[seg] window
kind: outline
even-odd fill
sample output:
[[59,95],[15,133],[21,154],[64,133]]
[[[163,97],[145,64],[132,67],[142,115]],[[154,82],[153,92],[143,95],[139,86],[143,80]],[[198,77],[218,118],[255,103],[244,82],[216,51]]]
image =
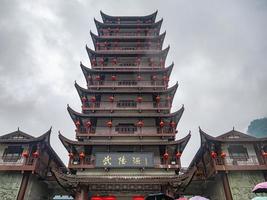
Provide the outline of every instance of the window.
[[117,103],[117,107],[137,107],[137,105],[136,101],[132,100],[119,100]]
[[229,153],[230,157],[231,158],[237,161],[247,161],[248,159],[248,155],[247,148],[243,147],[245,146],[239,145],[230,145],[228,148]]
[[137,127],[133,124],[120,124],[116,126],[115,131],[119,133],[123,133],[130,134],[128,133],[133,134],[136,130],[137,132]]
[[17,162],[20,158],[23,150],[21,146],[8,146],[5,150],[3,156],[3,162]]

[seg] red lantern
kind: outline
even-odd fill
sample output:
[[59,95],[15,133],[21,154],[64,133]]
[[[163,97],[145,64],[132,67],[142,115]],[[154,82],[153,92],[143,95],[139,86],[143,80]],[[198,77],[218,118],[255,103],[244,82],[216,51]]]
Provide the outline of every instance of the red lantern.
[[87,128],[90,128],[92,125],[91,121],[87,121],[85,125],[86,125]]
[[139,96],[138,98],[137,96],[137,102],[140,103],[142,102],[143,98]]
[[153,58],[149,58],[149,65],[153,65],[153,60],[154,62]]
[[173,121],[171,121],[170,124],[171,127],[174,128],[176,127],[176,123]]
[[140,120],[139,122],[138,120],[137,126],[140,127],[140,128],[144,126],[144,122]]
[[153,81],[157,80],[157,76],[153,75],[152,78]]
[[71,152],[68,154],[69,158],[73,158],[74,156],[75,155]]
[[95,80],[100,81],[101,79],[101,78],[98,74],[95,78]]
[[136,60],[136,64],[139,65],[140,65],[141,61],[142,60],[138,57]]
[[113,102],[114,101],[114,97],[112,96],[110,96],[109,99],[110,102]]
[[182,153],[178,151],[176,154],[176,158],[179,159],[180,159],[180,158],[182,154]]
[[112,121],[108,121],[107,124],[107,125],[110,129],[112,126]]
[[88,81],[92,80],[92,76],[90,75],[88,75],[87,79]]
[[102,57],[99,62],[100,62],[101,65],[105,64],[104,63],[104,59]]
[[163,156],[163,157],[166,161],[167,159],[168,161],[169,155],[166,151]]
[[217,153],[213,151],[211,153],[211,157],[214,158],[218,157],[217,156]]
[[84,104],[87,100],[87,99],[84,95],[84,97],[82,97],[82,101]]
[[139,74],[137,77],[138,82],[139,81],[141,80],[141,76]]
[[85,153],[83,152],[82,151],[79,155],[80,159],[84,159],[85,157]]
[[159,124],[161,128],[164,126],[164,122],[161,120]]
[[262,152],[262,156],[266,158],[267,158],[267,152],[263,151]]
[[79,120],[78,119],[75,123],[75,124],[77,128],[80,127],[81,124]]
[[112,81],[116,81],[116,76],[114,75],[111,76]]
[[23,151],[22,155],[24,158],[28,158],[29,154],[30,153],[26,150],[24,151]]
[[96,59],[92,59],[92,66],[96,66],[97,64]]
[[163,80],[167,82],[168,80],[169,82],[169,78],[167,76],[163,76]]
[[91,200],[103,200],[103,198],[98,196],[93,196],[92,195]]
[[144,200],[145,199],[144,196],[134,196],[133,195],[132,200]]
[[160,102],[160,98],[159,94],[156,98],[156,102],[159,103]]
[[116,200],[116,197],[114,196],[106,196],[101,198],[104,200]]
[[117,59],[115,57],[112,61],[112,64],[115,65],[117,64]]
[[170,98],[172,97],[168,96],[165,98],[169,101],[172,99]]
[[94,96],[90,98],[91,103],[92,102],[96,102],[96,97]]
[[37,151],[36,150],[33,154],[34,159],[35,158],[38,158],[39,156],[39,152]]
[[226,157],[226,153],[225,152],[221,152],[221,157],[224,158]]

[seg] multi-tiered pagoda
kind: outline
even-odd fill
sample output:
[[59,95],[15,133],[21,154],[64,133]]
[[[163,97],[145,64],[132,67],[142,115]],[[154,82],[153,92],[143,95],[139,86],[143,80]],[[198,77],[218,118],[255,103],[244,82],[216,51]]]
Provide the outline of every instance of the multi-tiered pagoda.
[[68,106],[68,111],[76,127],[76,141],[69,140],[60,134],[59,137],[69,153],[69,174],[65,174],[54,171],[59,182],[67,189],[71,190],[76,199],[86,199],[90,197],[95,200],[101,198],[112,199],[143,199],[147,194],[161,192],[172,195],[178,190],[179,186],[185,183],[186,175],[178,175],[181,167],[180,158],[191,134],[179,140],[175,140],[178,124],[184,110],[183,106],[177,111],[171,112],[173,100],[178,84],[168,87],[169,78],[174,64],[166,67],[165,62],[169,47],[162,49],[165,33],[160,34],[162,20],[155,22],[157,12],[147,16],[109,16],[101,12],[103,23],[95,20],[98,35],[91,33],[95,50],[86,47],[91,65],[91,69],[81,63],[81,68],[87,82],[87,88],[82,87],[75,83],[82,104],[80,113]]

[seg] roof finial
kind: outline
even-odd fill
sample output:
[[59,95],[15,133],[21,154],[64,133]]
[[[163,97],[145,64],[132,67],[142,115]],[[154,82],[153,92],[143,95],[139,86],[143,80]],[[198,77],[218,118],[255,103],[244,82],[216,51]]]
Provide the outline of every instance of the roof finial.
[[17,131],[20,131],[19,127],[18,126]]
[[235,128],[233,125],[233,130],[234,132]]

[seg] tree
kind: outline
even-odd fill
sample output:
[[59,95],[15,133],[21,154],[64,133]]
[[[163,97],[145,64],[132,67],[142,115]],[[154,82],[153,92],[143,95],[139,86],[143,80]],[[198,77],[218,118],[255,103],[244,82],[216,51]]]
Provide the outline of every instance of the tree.
[[249,134],[256,137],[267,137],[267,118],[265,117],[266,118],[257,119],[253,120],[248,127],[248,131],[247,129],[248,134]]

